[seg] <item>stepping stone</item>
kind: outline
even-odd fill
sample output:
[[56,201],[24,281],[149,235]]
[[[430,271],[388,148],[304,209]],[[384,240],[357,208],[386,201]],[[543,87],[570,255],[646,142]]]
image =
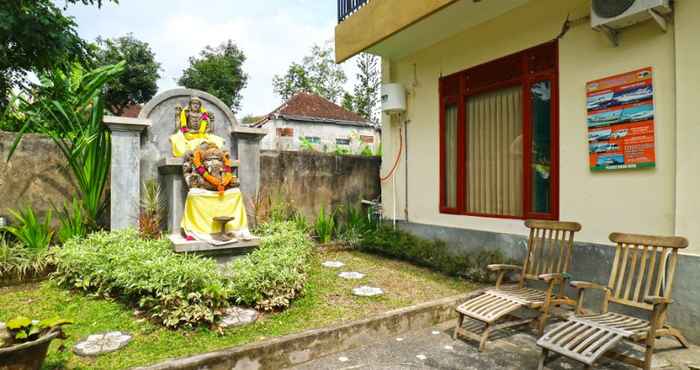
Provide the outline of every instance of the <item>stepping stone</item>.
[[239,307],[234,306],[226,309],[219,325],[222,328],[228,328],[233,327],[240,326],[252,323],[256,321],[258,317],[258,313],[256,310],[247,308]]
[[323,266],[329,268],[339,268],[344,266],[345,265],[343,262],[337,261],[326,261],[322,263]]
[[427,359],[427,356],[426,356],[422,354],[418,354],[420,355],[416,355],[416,359],[417,357],[419,360],[423,360],[422,361]]
[[102,354],[116,351],[124,347],[131,341],[132,337],[131,335],[118,331],[89,335],[86,339],[79,342],[74,346],[73,350],[76,355],[85,357],[90,356],[98,356]]
[[354,288],[352,291],[354,295],[359,296],[370,297],[382,295],[384,293],[382,289],[380,288],[365,286],[360,286],[362,287]]
[[342,272],[337,275],[340,277],[346,279],[352,280],[361,279],[365,277],[365,274],[357,272]]

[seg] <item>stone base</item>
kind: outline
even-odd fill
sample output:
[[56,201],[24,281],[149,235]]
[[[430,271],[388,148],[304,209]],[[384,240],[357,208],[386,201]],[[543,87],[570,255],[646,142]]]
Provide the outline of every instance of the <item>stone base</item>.
[[229,244],[217,246],[206,242],[195,240],[189,241],[178,234],[172,234],[167,236],[173,245],[173,250],[177,253],[193,253],[214,258],[220,264],[225,264],[236,258],[248,254],[260,246],[260,239],[256,237],[249,241],[241,240]]

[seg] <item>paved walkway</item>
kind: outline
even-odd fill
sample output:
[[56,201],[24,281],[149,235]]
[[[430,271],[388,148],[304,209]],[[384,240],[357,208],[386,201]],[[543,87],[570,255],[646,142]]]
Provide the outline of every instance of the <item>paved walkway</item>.
[[[512,369],[536,369],[540,351],[535,342],[535,335],[531,332],[515,331],[494,333],[492,337],[496,339],[488,343],[486,349],[482,354],[476,351],[478,344],[467,340],[452,340],[451,333],[455,323],[451,322],[426,330],[405,334],[397,338],[390,338],[359,348],[325,357],[293,368],[297,370],[309,370],[332,369],[344,370],[357,369],[383,370],[394,369],[487,370]],[[654,369],[674,369],[687,370],[689,364],[700,364],[700,347],[695,347],[688,350],[677,349],[675,342],[664,340],[659,345],[661,349],[655,357]],[[582,364],[559,357],[551,361],[546,367],[552,370],[570,370],[583,368]],[[596,369],[632,369],[632,367],[603,359]]]

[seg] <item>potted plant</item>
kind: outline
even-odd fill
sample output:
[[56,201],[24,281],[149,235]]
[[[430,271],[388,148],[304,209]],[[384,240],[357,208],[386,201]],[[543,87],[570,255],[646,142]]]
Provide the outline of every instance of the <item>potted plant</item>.
[[5,327],[0,326],[0,368],[11,370],[27,369],[36,370],[40,369],[45,359],[50,342],[56,338],[65,339],[66,337],[62,330],[62,326],[72,322],[66,320],[57,318],[40,321],[30,319],[26,317],[19,316],[10,320],[4,325]]

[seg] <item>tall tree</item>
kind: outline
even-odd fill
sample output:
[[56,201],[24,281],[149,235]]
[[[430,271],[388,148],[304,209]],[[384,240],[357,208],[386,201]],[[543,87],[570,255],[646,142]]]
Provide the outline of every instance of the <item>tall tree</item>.
[[189,57],[189,67],[183,71],[183,74],[178,81],[179,84],[189,88],[200,89],[218,97],[236,113],[240,108],[241,91],[247,84],[247,74],[242,70],[242,65],[246,59],[245,55],[231,39],[214,48],[208,46],[200,52],[199,57]]
[[106,85],[105,97],[105,104],[113,114],[120,115],[130,105],[148,102],[157,92],[157,81],[160,76],[158,72],[161,65],[155,61],[155,56],[148,43],[138,40],[131,33],[125,36],[112,39],[97,39],[96,63],[100,66],[112,65],[126,60],[126,69],[119,77]]
[[[30,85],[27,78],[28,72],[43,73],[59,67],[65,66],[75,61],[87,62],[89,53],[87,44],[77,34],[75,20],[71,17],[66,17],[52,0],[1,0],[0,5],[0,106],[5,105],[13,88],[27,89]],[[87,5],[97,4],[98,7],[110,0],[65,0],[65,7],[72,3],[81,3]]]
[[343,96],[342,102],[341,105],[346,110],[354,112],[355,110],[355,97],[351,94],[347,92],[345,92]]
[[379,58],[367,53],[362,53],[357,57],[356,66],[358,70],[356,75],[357,81],[353,89],[354,101],[354,107],[356,112],[363,117],[372,122],[378,122],[378,117],[377,110],[379,102],[380,86],[381,80],[379,66]]
[[284,75],[275,75],[273,79],[273,91],[284,100],[288,99],[297,92],[302,91],[313,93],[337,103],[344,93],[343,85],[347,82],[347,78],[341,67],[334,62],[333,55],[333,49],[329,43],[322,45],[314,45],[311,50],[310,54],[304,57],[301,63],[292,63]]

